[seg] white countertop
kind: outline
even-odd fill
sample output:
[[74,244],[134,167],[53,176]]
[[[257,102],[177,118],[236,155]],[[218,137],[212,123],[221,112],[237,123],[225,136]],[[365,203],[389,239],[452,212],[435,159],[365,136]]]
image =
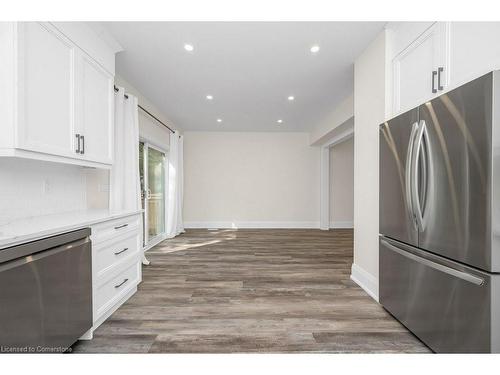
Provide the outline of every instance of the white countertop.
[[87,227],[91,225],[109,220],[132,215],[142,212],[142,210],[130,211],[115,211],[91,209],[89,210],[75,211],[50,215],[28,217],[14,220],[7,223],[0,224],[0,249],[43,238],[74,230]]

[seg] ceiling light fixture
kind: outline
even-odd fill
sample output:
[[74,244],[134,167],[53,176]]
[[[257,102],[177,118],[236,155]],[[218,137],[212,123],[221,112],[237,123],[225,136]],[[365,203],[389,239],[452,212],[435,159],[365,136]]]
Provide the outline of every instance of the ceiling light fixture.
[[291,101],[293,101],[295,99],[294,96],[288,96],[288,100]]
[[313,53],[317,53],[320,49],[319,45],[314,45],[310,48],[310,52]]
[[218,118],[217,121],[219,123],[223,122],[222,121],[222,119]]
[[184,44],[184,49],[189,52],[192,52],[194,50],[194,46],[190,44]]
[[206,95],[206,99],[208,100],[212,100],[213,98],[213,96],[211,95]]
[[277,122],[278,123],[280,124],[284,121],[282,119],[278,119]]

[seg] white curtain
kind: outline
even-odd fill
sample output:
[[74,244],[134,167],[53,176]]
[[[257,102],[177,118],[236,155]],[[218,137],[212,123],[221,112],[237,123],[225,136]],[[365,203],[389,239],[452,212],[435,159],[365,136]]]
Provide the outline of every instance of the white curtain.
[[119,87],[115,95],[114,162],[110,174],[110,210],[115,211],[127,210],[128,211],[141,209],[140,194],[139,165],[138,147],[139,143],[138,108],[138,103],[137,98],[127,93],[128,98],[125,98],[124,88]]
[[166,185],[168,187],[167,198],[166,223],[166,234],[167,238],[172,238],[184,232],[182,213],[183,207],[183,137],[179,136],[178,132],[170,134],[170,146],[168,160],[168,169]]

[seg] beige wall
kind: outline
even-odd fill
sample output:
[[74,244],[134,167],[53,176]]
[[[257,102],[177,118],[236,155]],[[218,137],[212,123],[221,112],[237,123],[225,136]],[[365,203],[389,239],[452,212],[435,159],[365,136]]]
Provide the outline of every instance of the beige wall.
[[378,248],[379,196],[378,192],[379,154],[378,125],[384,121],[386,108],[386,31],[384,30],[355,61],[354,104],[354,129],[355,133],[354,146],[355,150],[354,167],[354,261],[352,269],[352,278],[376,299],[378,299]]
[[330,148],[330,228],[344,228],[353,226],[354,206],[354,139],[351,138]]
[[319,227],[319,148],[309,147],[309,133],[213,132],[186,132],[184,140],[184,173],[185,179],[184,202],[184,218],[186,227]]

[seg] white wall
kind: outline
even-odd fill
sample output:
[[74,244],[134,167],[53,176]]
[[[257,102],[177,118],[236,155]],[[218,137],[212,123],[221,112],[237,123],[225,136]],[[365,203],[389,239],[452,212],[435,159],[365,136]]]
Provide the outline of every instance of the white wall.
[[86,169],[76,166],[22,159],[6,158],[0,158],[0,224],[20,218],[25,217],[58,213],[86,209]]
[[186,227],[318,227],[319,209],[319,148],[309,146],[309,133],[213,132],[186,132],[184,140],[184,170],[185,180],[184,203],[184,218]]
[[350,228],[353,226],[354,206],[354,139],[351,138],[330,148],[330,216],[330,228]]
[[386,86],[387,70],[386,31],[384,30],[355,61],[354,104],[354,145],[355,149],[354,164],[354,261],[351,277],[378,301],[378,248],[379,196],[378,192],[379,160],[379,136],[378,125],[385,120],[386,108]]

